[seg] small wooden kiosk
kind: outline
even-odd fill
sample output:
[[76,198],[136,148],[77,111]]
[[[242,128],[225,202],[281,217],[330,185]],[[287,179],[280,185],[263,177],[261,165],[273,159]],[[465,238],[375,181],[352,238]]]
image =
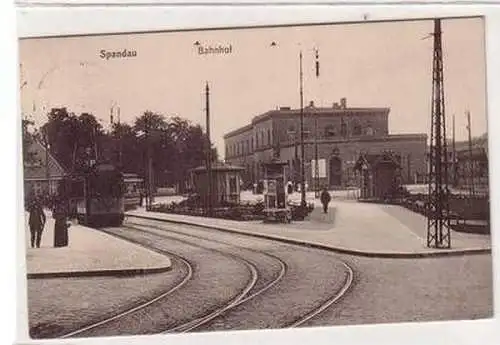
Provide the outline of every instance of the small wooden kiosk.
[[[229,165],[221,162],[215,162],[212,167],[212,189],[213,195],[211,195],[212,203],[215,206],[225,203],[231,203],[238,204],[240,201],[240,195],[241,173],[244,169],[243,167]],[[200,195],[203,201],[208,195],[208,181],[207,170],[205,166],[200,166],[191,170],[191,183],[195,191]]]
[[287,199],[286,182],[285,168],[289,163],[281,161],[277,158],[273,158],[270,162],[263,164],[264,170],[264,176],[266,183],[266,187],[264,193],[264,197],[265,207],[264,211],[265,215],[265,222],[276,222],[291,223],[291,211],[288,205]]

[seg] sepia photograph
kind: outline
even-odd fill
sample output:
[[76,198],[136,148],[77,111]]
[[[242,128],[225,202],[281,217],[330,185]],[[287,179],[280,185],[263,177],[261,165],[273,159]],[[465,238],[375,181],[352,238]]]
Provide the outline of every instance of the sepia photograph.
[[216,332],[491,319],[494,315],[487,111],[485,17],[465,17],[303,24],[34,37],[19,39],[19,84],[22,148],[24,248],[28,329],[31,339],[55,339]]

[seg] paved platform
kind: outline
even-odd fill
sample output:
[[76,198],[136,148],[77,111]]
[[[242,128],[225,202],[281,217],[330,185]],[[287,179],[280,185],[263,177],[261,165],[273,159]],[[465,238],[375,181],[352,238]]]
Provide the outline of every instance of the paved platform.
[[400,206],[368,203],[360,203],[353,201],[335,200],[330,203],[329,214],[323,214],[318,204],[308,220],[286,224],[264,224],[260,221],[245,222],[152,212],[147,212],[143,208],[127,212],[127,215],[144,217],[186,224],[190,224],[262,237],[281,240],[294,243],[304,244],[350,254],[378,257],[418,257],[448,255],[460,255],[470,253],[486,253],[491,252],[491,235],[474,234],[451,231],[452,249],[443,249],[427,248],[426,243],[427,219],[423,216]]
[[26,240],[26,264],[28,278],[45,278],[91,276],[120,276],[163,272],[171,269],[171,262],[168,257],[127,241],[94,229],[86,227],[73,223],[68,231],[69,243],[67,247],[54,248],[54,221],[50,211],[46,211],[47,220],[42,237],[41,248],[30,248],[30,237],[27,212],[25,218]]

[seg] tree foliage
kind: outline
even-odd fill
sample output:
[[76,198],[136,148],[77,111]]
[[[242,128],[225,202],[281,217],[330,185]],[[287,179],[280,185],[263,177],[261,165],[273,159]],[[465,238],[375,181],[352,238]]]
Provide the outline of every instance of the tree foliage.
[[[177,116],[168,117],[151,111],[146,111],[135,119],[132,124],[122,123],[114,123],[106,132],[93,114],[85,113],[78,115],[71,113],[65,108],[53,108],[48,115],[48,121],[39,129],[39,135],[49,143],[51,152],[62,165],[70,172],[78,173],[86,169],[92,160],[107,161],[119,167],[123,172],[134,173],[146,177],[148,157],[151,157],[156,186],[168,186],[177,185],[182,188],[189,170],[205,163],[208,140],[199,125],[194,125],[187,120]],[[212,156],[213,161],[218,158],[216,149],[211,144]]]
[[29,149],[33,144],[36,138],[36,132],[31,132],[34,125],[34,122],[23,118],[22,123],[22,143],[23,161],[25,166],[33,165],[38,163],[39,159],[34,152]]

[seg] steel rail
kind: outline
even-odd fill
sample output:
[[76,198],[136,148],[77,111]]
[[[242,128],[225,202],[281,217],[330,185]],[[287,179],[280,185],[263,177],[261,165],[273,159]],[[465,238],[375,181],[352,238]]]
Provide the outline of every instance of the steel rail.
[[334,295],[325,302],[318,307],[309,312],[305,315],[286,328],[292,328],[297,327],[303,324],[316,316],[320,314],[325,310],[338,301],[344,296],[351,287],[354,280],[354,272],[352,268],[347,264],[343,261],[339,260],[344,266],[347,270],[347,276],[344,284],[340,290]]
[[169,290],[150,300],[133,307],[113,316],[71,332],[59,337],[60,338],[68,338],[85,332],[106,324],[110,322],[124,317],[145,308],[150,305],[160,300],[165,298],[185,285],[193,276],[193,266],[188,260],[183,257],[168,251],[152,248],[132,239],[112,233],[109,233],[114,236],[126,240],[164,255],[169,255],[176,258],[187,267],[187,273],[181,281]]
[[[340,300],[348,291],[352,286],[354,279],[354,271],[346,262],[339,260],[346,269],[347,271],[347,276],[344,284],[338,292],[318,307],[312,310],[294,322],[289,326],[287,328],[299,327],[321,313]],[[186,236],[203,239],[217,243],[230,244],[223,241],[218,241],[201,236],[197,236],[169,229],[168,231],[182,234]],[[238,305],[258,295],[272,286],[269,286],[262,291],[246,298],[239,303]],[[286,267],[286,263],[277,257],[268,253],[262,252],[267,255],[276,258],[280,263]],[[271,285],[274,285],[284,276],[285,272],[282,272],[277,280]],[[147,225],[153,228],[161,228],[157,226],[153,226]],[[235,247],[252,250],[244,247],[235,246]],[[168,225],[173,223],[164,222]],[[196,228],[195,224],[190,226]],[[243,233],[242,236],[246,236]]]
[[230,253],[226,253],[216,249],[210,248],[196,244],[187,241],[163,234],[159,234],[150,230],[146,230],[132,226],[122,226],[122,228],[127,228],[151,234],[151,235],[169,239],[189,245],[219,253],[225,256],[244,263],[249,270],[251,274],[250,280],[240,293],[227,303],[217,308],[208,314],[198,318],[176,326],[172,328],[165,330],[159,333],[187,332],[200,326],[210,321],[235,305],[245,298],[255,285],[259,277],[258,270],[254,264],[247,260]]
[[[178,231],[170,229],[166,229],[159,226],[146,225],[133,223],[132,224],[151,228],[174,233],[184,236],[204,240],[215,243],[231,245],[233,247],[264,255],[277,261],[280,266],[280,270],[277,277],[260,289],[255,292],[232,304],[227,306],[223,312],[242,304],[247,301],[260,295],[274,286],[283,278],[286,273],[288,268],[286,263],[282,260],[276,256],[265,252],[240,246],[235,245],[224,241],[220,241],[209,238],[203,236],[199,236]],[[181,332],[186,332],[195,329],[212,320],[213,318],[211,319],[184,330]],[[173,329],[168,331],[170,332],[179,330]]]

